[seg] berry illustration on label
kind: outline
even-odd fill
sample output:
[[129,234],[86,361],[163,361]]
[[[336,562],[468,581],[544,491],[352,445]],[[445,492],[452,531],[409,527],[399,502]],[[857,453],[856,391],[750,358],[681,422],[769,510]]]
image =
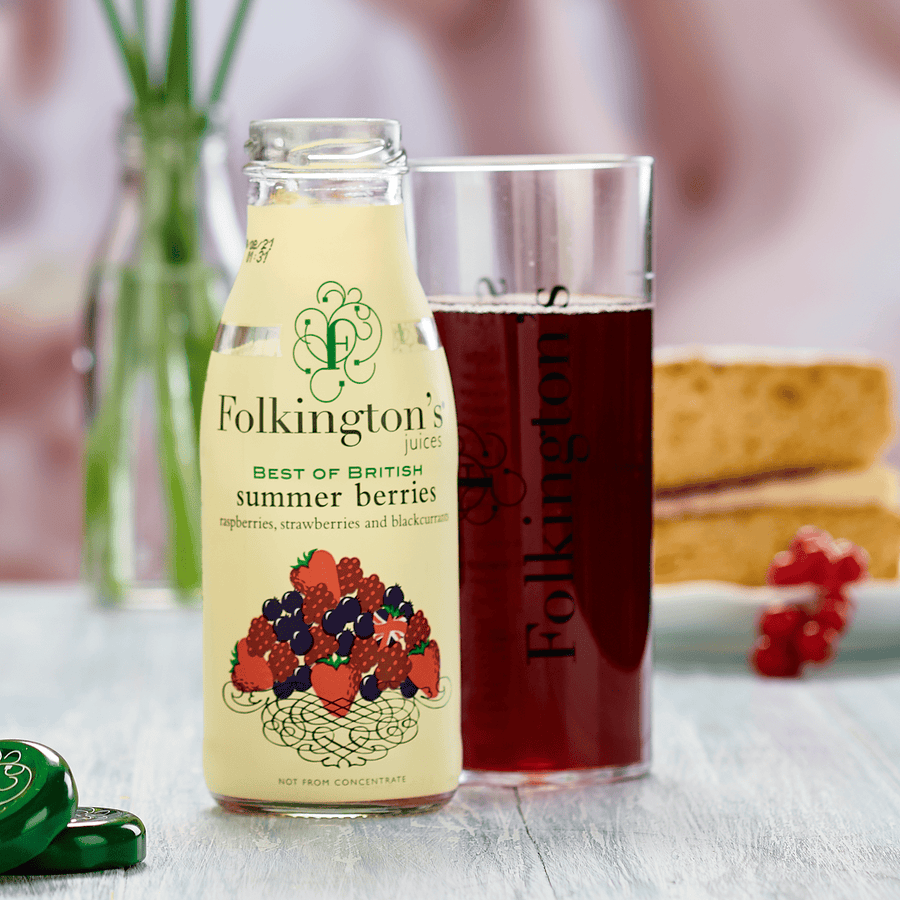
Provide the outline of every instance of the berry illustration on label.
[[343,557],[338,563],[327,550],[316,549],[298,558],[288,574],[293,589],[263,602],[260,615],[250,620],[247,634],[237,640],[232,654],[230,679],[222,690],[227,707],[240,714],[261,711],[264,737],[272,743],[293,748],[303,760],[336,767],[360,766],[384,756],[395,746],[411,741],[417,735],[420,708],[440,709],[449,702],[450,680],[440,675],[440,652],[424,612],[415,609],[399,584],[386,587],[377,574],[364,575],[358,558]]

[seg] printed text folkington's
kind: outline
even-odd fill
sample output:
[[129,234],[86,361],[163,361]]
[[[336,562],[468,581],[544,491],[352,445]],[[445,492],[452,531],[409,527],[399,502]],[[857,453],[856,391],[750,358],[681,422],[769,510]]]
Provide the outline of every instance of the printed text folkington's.
[[539,451],[544,462],[541,483],[541,552],[526,553],[523,559],[524,585],[539,584],[543,589],[543,622],[526,623],[525,642],[527,660],[575,657],[575,635],[566,634],[564,627],[575,615],[576,603],[571,591],[573,576],[573,555],[572,476],[574,466],[585,462],[591,453],[587,437],[571,431],[571,413],[566,405],[573,387],[565,371],[569,365],[569,336],[567,332],[541,334],[537,340],[538,362],[541,375],[538,385],[541,415],[531,420],[540,440]]
[[[234,395],[220,395],[218,431],[235,430],[242,433],[309,435],[341,433],[340,443],[347,448],[357,447],[362,441],[364,434],[421,432],[430,429],[441,429],[444,421],[445,401],[434,402],[431,393],[427,392],[423,406],[377,409],[370,403],[363,409],[346,409],[337,413],[329,409],[285,409],[282,401],[274,396],[256,396],[253,403],[244,404]],[[297,397],[296,404],[303,404],[303,398]]]

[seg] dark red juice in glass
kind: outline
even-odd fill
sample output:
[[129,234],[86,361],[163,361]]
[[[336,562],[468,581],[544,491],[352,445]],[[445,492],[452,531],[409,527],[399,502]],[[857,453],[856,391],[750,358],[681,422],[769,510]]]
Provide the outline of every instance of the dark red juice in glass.
[[628,768],[648,761],[651,556],[651,310],[613,311],[523,314],[511,312],[435,312],[452,373],[460,432],[459,502],[460,506],[464,766],[468,769],[514,772]]

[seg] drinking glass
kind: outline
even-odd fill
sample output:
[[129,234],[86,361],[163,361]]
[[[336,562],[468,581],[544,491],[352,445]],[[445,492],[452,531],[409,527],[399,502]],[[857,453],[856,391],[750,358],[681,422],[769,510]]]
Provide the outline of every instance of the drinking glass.
[[646,157],[568,156],[421,160],[411,165],[409,223],[418,273],[432,307],[449,361],[458,413],[464,764],[467,778],[507,784],[610,781],[642,774],[649,768],[649,709],[652,500],[651,409],[653,280],[651,262],[652,160]]

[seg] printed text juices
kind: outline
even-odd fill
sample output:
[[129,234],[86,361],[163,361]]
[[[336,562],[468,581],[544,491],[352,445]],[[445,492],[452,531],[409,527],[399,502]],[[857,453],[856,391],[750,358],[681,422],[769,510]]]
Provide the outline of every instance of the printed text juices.
[[280,120],[251,124],[251,194],[246,255],[226,307],[207,375],[201,424],[204,630],[205,770],[208,786],[222,805],[233,810],[361,814],[425,808],[447,801],[457,786],[461,765],[455,412],[446,361],[406,246],[399,182],[406,168],[397,123],[383,120]]

